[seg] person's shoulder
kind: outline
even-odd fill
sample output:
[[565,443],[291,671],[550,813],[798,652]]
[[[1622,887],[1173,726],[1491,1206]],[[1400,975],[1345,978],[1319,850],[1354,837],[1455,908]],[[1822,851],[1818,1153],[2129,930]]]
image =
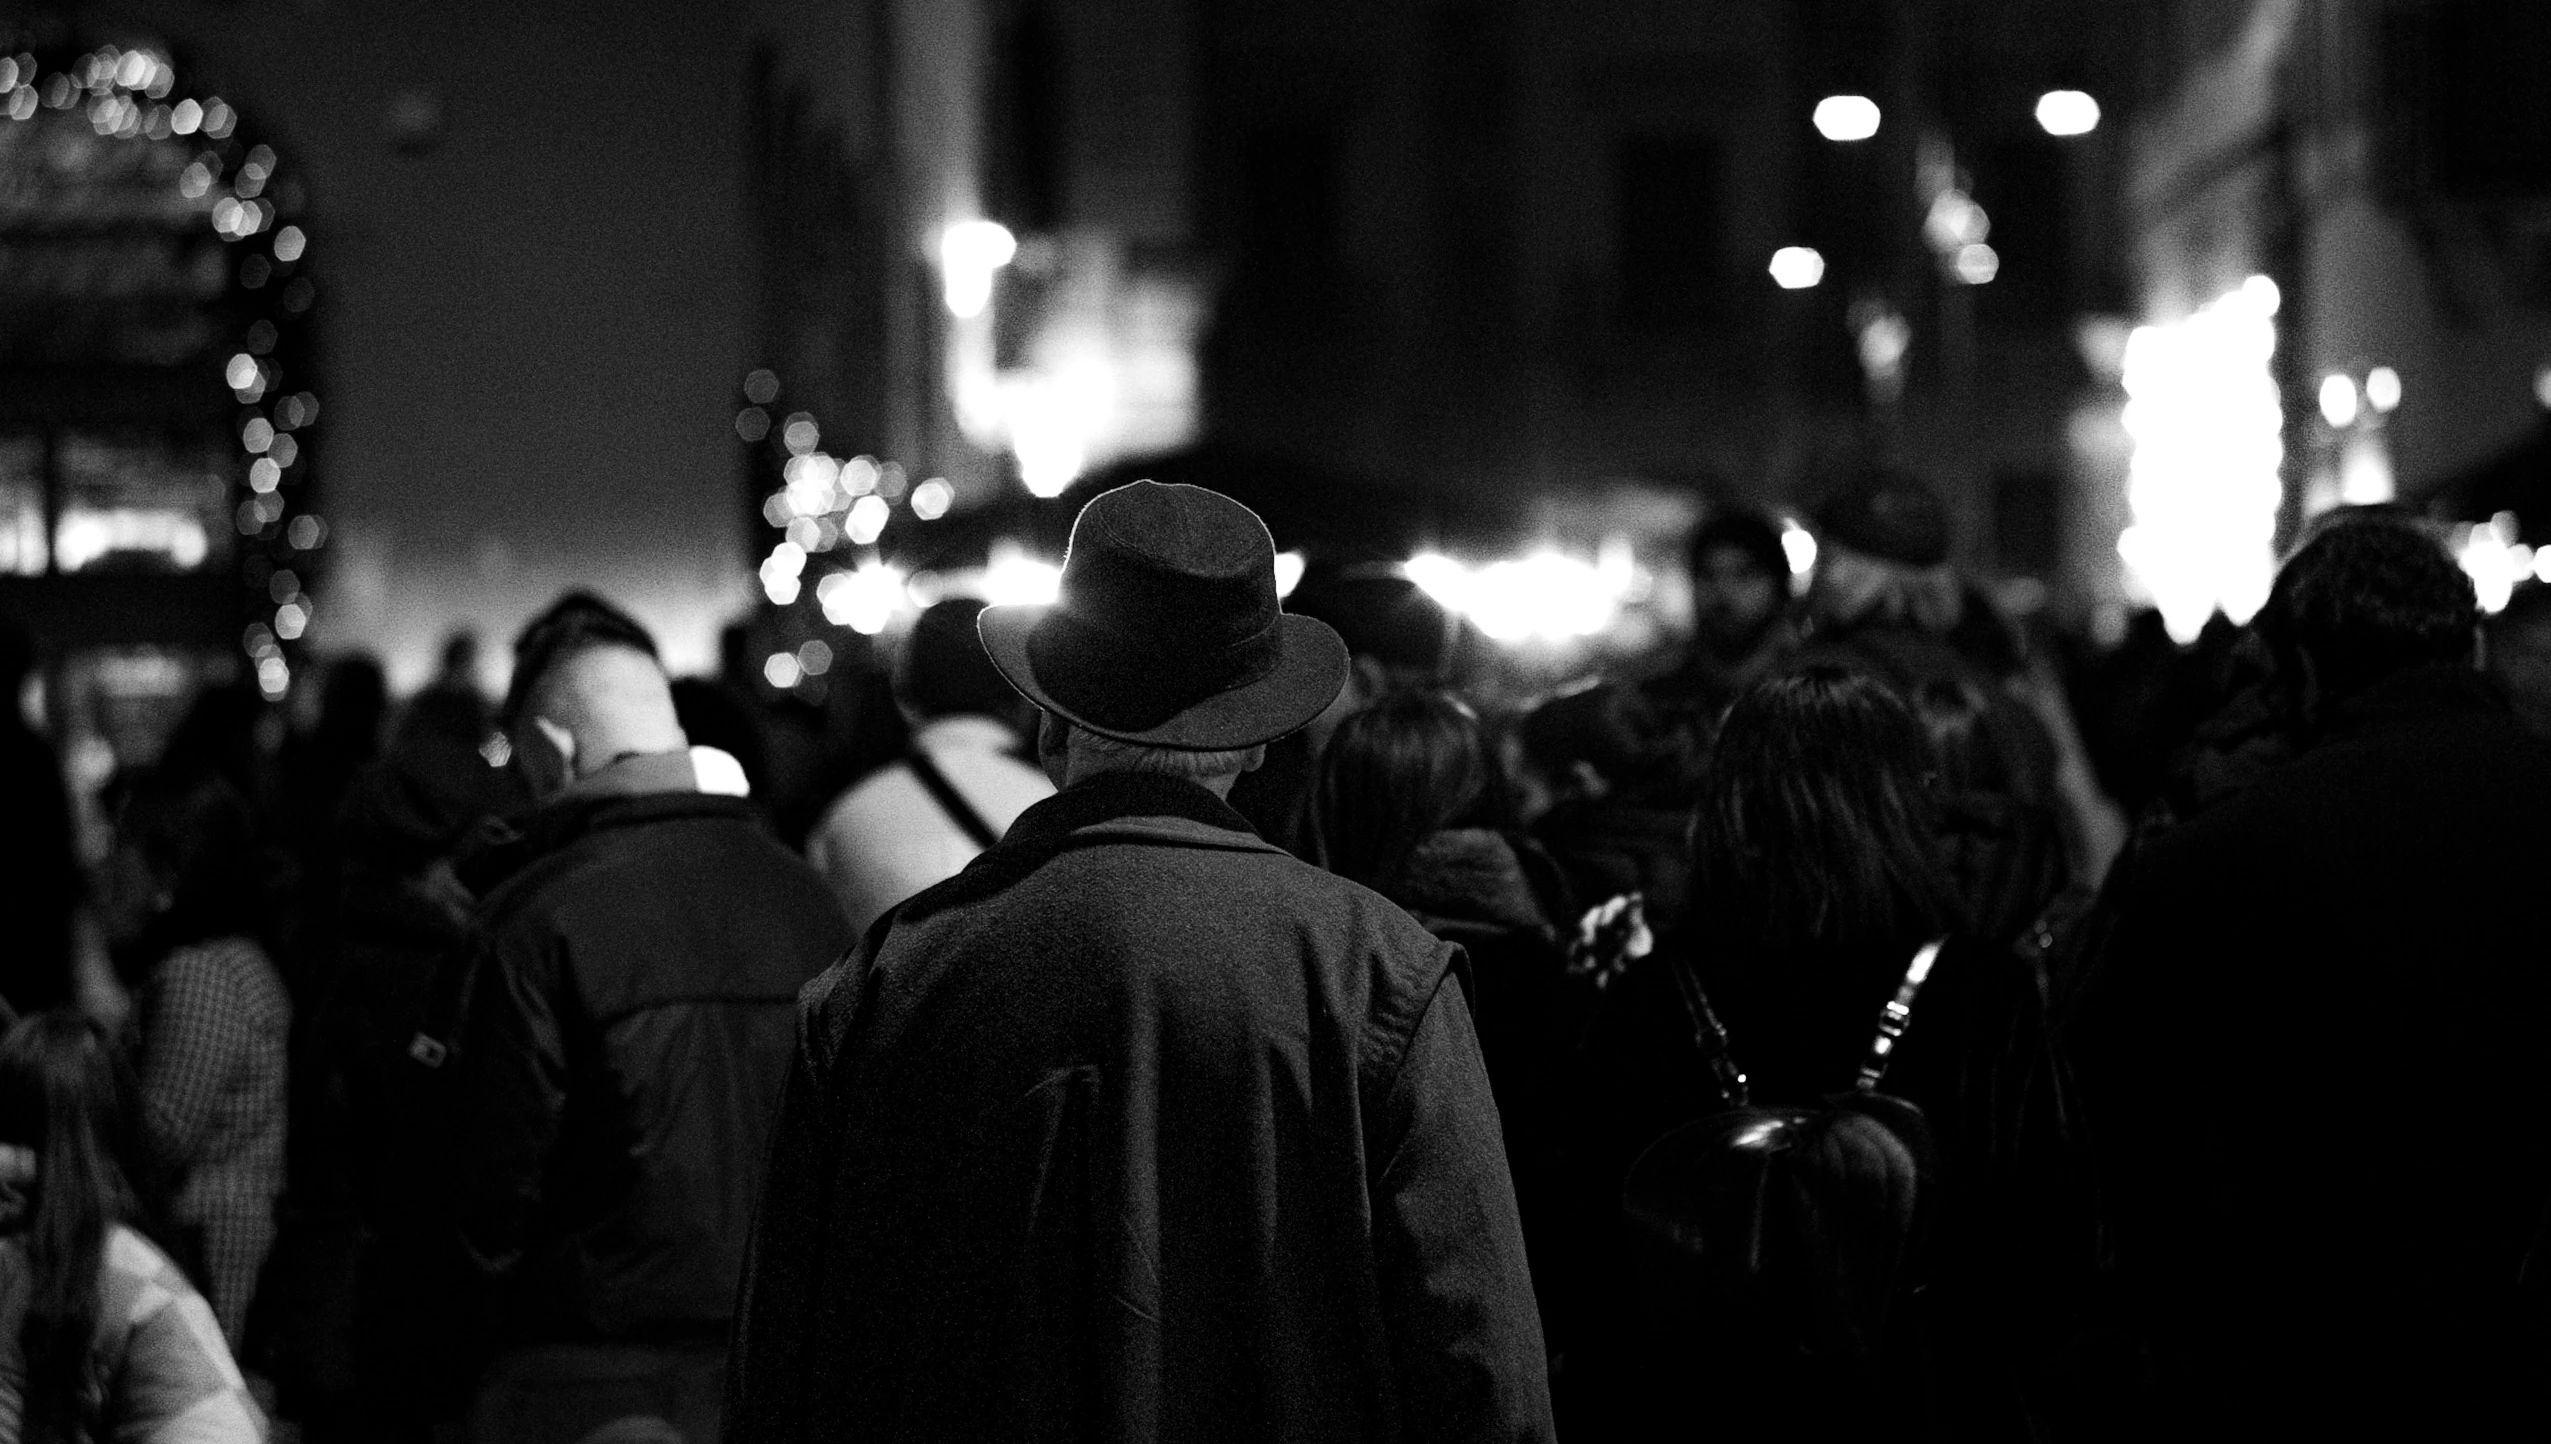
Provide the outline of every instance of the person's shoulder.
[[265,1435],[247,1385],[228,1348],[211,1307],[168,1256],[137,1231],[118,1223],[110,1228],[102,1272],[100,1310],[110,1369],[120,1380],[118,1391],[125,1426],[146,1425],[152,1438],[165,1428],[171,1437],[251,1444]]
[[825,830],[839,832],[902,806],[909,807],[926,796],[908,761],[898,757],[867,772],[837,795],[826,809],[821,827]]
[[207,939],[174,949],[155,971],[161,984],[243,988],[260,993],[282,991],[281,975],[261,944],[245,935],[229,935]]

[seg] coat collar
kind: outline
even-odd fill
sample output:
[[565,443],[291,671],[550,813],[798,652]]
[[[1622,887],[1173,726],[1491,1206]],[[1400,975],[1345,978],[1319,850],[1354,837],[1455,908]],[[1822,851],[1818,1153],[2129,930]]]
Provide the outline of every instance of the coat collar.
[[1139,822],[1181,821],[1219,832],[1239,835],[1234,840],[1263,846],[1248,820],[1205,787],[1186,779],[1146,773],[1108,772],[1085,779],[1032,806],[1017,819],[1004,840],[1040,848],[1093,829],[1123,830],[1110,825]]
[[1182,779],[1153,774],[1103,773],[1077,783],[1025,810],[998,843],[956,876],[922,892],[879,919],[881,929],[898,920],[908,922],[986,898],[1019,881],[1062,852],[1080,847],[1118,843],[1262,853],[1289,860],[1292,855],[1258,837],[1247,820],[1201,785]]
[[695,790],[652,790],[623,787],[589,790],[579,786],[513,821],[490,819],[467,841],[455,863],[456,876],[480,899],[543,858],[554,855],[587,836],[609,829],[687,817],[725,817],[749,821],[753,811],[743,798]]

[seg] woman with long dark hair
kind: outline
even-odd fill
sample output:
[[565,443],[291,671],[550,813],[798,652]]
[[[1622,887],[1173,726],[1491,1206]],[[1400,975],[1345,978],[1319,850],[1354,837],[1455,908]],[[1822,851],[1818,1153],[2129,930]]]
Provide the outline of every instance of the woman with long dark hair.
[[206,1302],[146,1234],[149,1163],[137,1128],[137,1083],[98,1023],[63,1010],[27,1018],[0,1035],[0,1440],[67,1444],[94,1439],[201,1444],[258,1444],[263,1426]]
[[1756,1104],[1811,1107],[1852,1089],[1882,1014],[1927,940],[1948,938],[1914,1001],[1885,1078],[1884,1091],[1919,1108],[1938,1167],[1925,1178],[1918,1296],[1898,1300],[1879,1376],[1898,1388],[1855,1392],[1854,1380],[1832,1375],[1804,1396],[1756,1386],[1729,1395],[1754,1401],[1719,1421],[1732,1438],[1757,1430],[1806,1436],[1881,1420],[1906,1437],[1994,1438],[2022,1429],[2019,1341],[2056,1332],[2043,1287],[2057,1276],[2061,1245],[2083,1240],[2089,1205],[2067,1130],[2064,1088],[2033,971],[2006,948],[1974,938],[1944,860],[1933,793],[1936,760],[1919,718],[1886,684],[1848,670],[1810,668],[1764,680],[1733,704],[1715,741],[1694,825],[1695,883],[1691,925],[1617,984],[1590,1054],[1589,1171],[1614,1201],[1633,1158],[1672,1126],[1729,1106],[1702,1054],[1684,984],[1695,983],[1716,1012]]

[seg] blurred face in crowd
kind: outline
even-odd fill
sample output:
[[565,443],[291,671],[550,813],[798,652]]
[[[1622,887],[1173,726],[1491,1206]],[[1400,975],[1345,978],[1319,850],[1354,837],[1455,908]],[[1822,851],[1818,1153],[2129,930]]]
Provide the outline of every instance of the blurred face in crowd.
[[1734,654],[1751,649],[1779,617],[1785,597],[1785,579],[1766,573],[1744,549],[1725,545],[1704,551],[1693,579],[1695,614],[1700,637],[1715,651]]

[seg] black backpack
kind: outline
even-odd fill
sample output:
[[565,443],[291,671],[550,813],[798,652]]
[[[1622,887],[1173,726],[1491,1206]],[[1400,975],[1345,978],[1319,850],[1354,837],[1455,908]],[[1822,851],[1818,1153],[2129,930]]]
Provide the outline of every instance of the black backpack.
[[1634,1263],[1653,1324],[1757,1355],[1854,1369],[1872,1365],[1886,1331],[1890,1304],[1916,1275],[1925,1197],[1937,1172],[1927,1124],[1916,1104],[1877,1091],[1944,940],[1933,940],[1914,955],[1893,998],[1886,1004],[1856,1086],[1813,1107],[1755,1107],[1724,1030],[1689,967],[1674,967],[1701,1054],[1729,1107],[1674,1129],[1644,1151],[1627,1176],[1623,1204]]

